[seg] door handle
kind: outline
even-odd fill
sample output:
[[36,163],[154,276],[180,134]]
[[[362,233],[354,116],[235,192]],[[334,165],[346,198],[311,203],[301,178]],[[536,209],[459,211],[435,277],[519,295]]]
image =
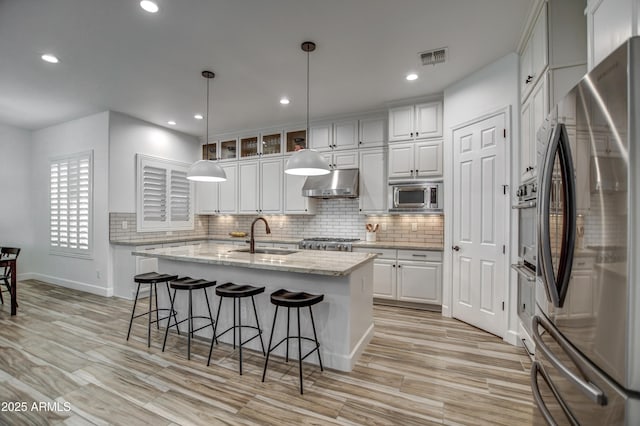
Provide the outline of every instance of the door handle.
[[454,245],[453,247],[452,245],[452,249],[455,251],[460,251],[460,247],[458,245]]

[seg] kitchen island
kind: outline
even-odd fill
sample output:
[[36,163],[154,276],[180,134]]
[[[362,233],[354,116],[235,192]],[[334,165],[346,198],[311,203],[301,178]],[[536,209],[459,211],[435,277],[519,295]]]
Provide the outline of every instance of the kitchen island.
[[[324,294],[324,301],[313,308],[314,318],[320,343],[323,363],[326,367],[342,371],[351,371],[359,356],[373,336],[373,261],[376,255],[365,253],[331,252],[304,250],[283,251],[275,249],[262,253],[251,254],[236,246],[224,244],[204,243],[204,244],[134,251],[133,255],[158,259],[158,272],[215,280],[219,285],[228,282],[266,287],[265,293],[256,296],[255,301],[264,339],[267,344],[275,308],[270,302],[269,296],[273,291],[283,288],[293,291],[303,291],[316,294]],[[219,321],[219,329],[224,330],[232,324],[232,305],[225,299]],[[175,304],[179,320],[185,318],[187,305],[186,294],[178,293]],[[301,317],[302,335],[312,336],[311,324],[307,309],[303,309]],[[242,324],[254,324],[251,303],[243,303]],[[285,336],[284,313],[278,312],[282,317],[276,327],[273,341],[278,341]],[[205,297],[198,297],[194,302],[194,314],[206,312]],[[165,291],[159,290],[159,307],[169,307],[169,301]],[[251,349],[260,351],[259,339],[255,339],[246,346]],[[208,328],[198,333],[209,340],[212,336],[212,331]],[[220,341],[230,343],[233,337],[228,333]],[[305,362],[317,363],[317,357],[311,355]],[[290,353],[297,354],[297,348],[292,340]],[[284,355],[284,345],[274,353]],[[216,295],[212,308],[217,309],[218,299]],[[291,320],[295,322],[295,313],[291,312]],[[193,328],[198,328],[201,324],[196,322]],[[213,300],[214,288],[209,296]],[[217,354],[214,347],[213,358]]]

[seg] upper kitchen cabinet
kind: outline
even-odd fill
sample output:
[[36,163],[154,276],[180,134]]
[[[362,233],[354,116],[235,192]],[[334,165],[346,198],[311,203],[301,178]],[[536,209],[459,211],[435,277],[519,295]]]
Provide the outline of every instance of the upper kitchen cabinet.
[[588,40],[588,69],[590,70],[618,47],[631,36],[640,35],[640,0],[589,0],[586,8]]
[[358,150],[344,150],[346,151],[326,152],[321,154],[325,159],[331,170],[342,169],[359,168],[359,163]]
[[333,144],[332,123],[328,122],[321,123],[317,123],[310,125],[309,133],[309,142],[307,147],[319,151],[327,151],[333,149]]
[[237,160],[237,148],[238,142],[237,138],[225,138],[211,142],[202,146],[202,159],[215,161],[216,160]]
[[306,130],[297,128],[289,130],[285,130],[285,153],[291,153],[296,151],[296,146],[306,147]]
[[261,132],[257,137],[252,135],[239,138],[240,152],[240,157],[244,158],[262,156],[273,156],[282,155],[283,151],[283,142],[282,132],[276,131]]
[[586,71],[587,54],[586,35],[586,20],[584,14],[585,0],[550,0],[537,2],[540,6],[526,38],[526,43],[522,46],[520,61],[520,80],[521,100],[523,104],[543,77],[547,76],[547,85],[548,97],[551,105],[557,103],[580,79]]
[[386,157],[384,148],[374,148],[359,151],[359,211],[363,214],[386,213],[387,205],[387,182],[385,170],[386,164]]
[[242,161],[238,163],[239,169],[239,183],[238,187],[239,195],[239,214],[259,214],[266,213],[271,214],[282,213],[283,166],[283,161],[280,157],[275,159],[271,159],[248,161]]
[[284,173],[284,214],[297,214],[308,215],[315,214],[317,201],[315,198],[307,197],[302,195],[302,188],[306,179],[306,176],[294,175]]
[[548,114],[549,110],[549,105],[547,97],[547,76],[545,75],[542,80],[538,81],[531,94],[521,108],[521,118],[520,127],[521,133],[520,156],[520,161],[521,181],[525,181],[537,175],[537,156],[537,133]]
[[333,125],[333,140],[332,149],[336,150],[349,149],[357,149],[359,144],[358,135],[358,119],[350,119],[334,122]]
[[547,7],[545,3],[542,8],[536,20],[529,38],[520,57],[520,80],[521,98],[524,100],[528,95],[537,82],[544,73],[548,64],[547,45]]
[[231,163],[227,164],[223,164],[222,167],[227,177],[226,181],[214,183],[215,182],[195,182],[196,202],[196,214],[233,214],[238,212],[237,181],[237,173],[238,167],[237,163]]
[[386,139],[385,137],[386,133],[386,116],[372,116],[370,117],[366,117],[359,120],[359,139],[358,143],[360,148],[370,148],[384,146]]
[[388,128],[389,134],[388,141],[399,141],[442,137],[442,102],[438,101],[406,106],[396,107],[389,110]]
[[443,173],[443,140],[428,140],[428,141],[397,143],[389,144],[388,167],[388,179],[409,179],[424,178],[441,177]]

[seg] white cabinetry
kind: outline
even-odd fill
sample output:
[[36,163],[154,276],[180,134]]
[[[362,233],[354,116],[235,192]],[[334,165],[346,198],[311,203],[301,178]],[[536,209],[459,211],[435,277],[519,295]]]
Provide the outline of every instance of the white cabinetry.
[[359,211],[364,214],[375,213],[385,213],[387,208],[386,202],[387,190],[387,182],[385,170],[386,164],[385,152],[383,148],[373,148],[375,149],[363,150],[359,152],[360,161],[359,174]]
[[590,70],[605,58],[630,37],[640,34],[640,0],[589,0],[586,11],[587,19],[588,43],[588,69]]
[[547,79],[545,75],[536,85],[531,94],[522,106],[521,113],[521,134],[520,157],[520,168],[522,181],[526,180],[532,177],[536,174],[537,161],[536,142],[537,140],[536,135],[537,131],[541,126],[549,110],[547,96]]
[[397,143],[389,144],[388,178],[392,179],[398,178],[411,179],[416,178],[439,177],[443,174],[443,140]]
[[520,71],[521,97],[523,101],[543,75],[548,64],[547,45],[547,5],[545,4],[540,11],[532,30],[531,34],[520,58]]
[[238,167],[237,163],[223,165],[222,167],[227,177],[226,181],[217,183],[205,182],[196,182],[195,186],[196,190],[196,214],[230,214],[237,213],[238,209],[237,184],[237,173]]
[[309,131],[309,144],[308,148],[313,149],[319,151],[327,151],[333,149],[332,127],[332,123],[317,123],[311,125]]
[[420,139],[427,138],[442,137],[442,102],[438,101],[406,106],[397,107],[389,109],[389,141],[394,141]]
[[594,278],[594,262],[595,258],[591,256],[575,257],[569,286],[569,290],[562,309],[556,314],[557,318],[568,318],[572,319],[585,318],[593,318],[597,312],[597,306],[593,303],[597,298],[595,284],[598,280]]
[[379,255],[374,261],[374,279],[373,288],[374,298],[424,304],[441,305],[442,301],[442,252],[417,250],[398,250],[388,249],[354,248],[354,251],[361,252],[375,253]]
[[332,148],[336,150],[349,149],[353,149],[358,148],[358,120],[354,119],[350,119],[348,120],[338,121],[333,123],[333,143]]
[[359,168],[359,163],[358,150],[348,150],[344,151],[326,152],[321,154],[325,159],[330,169],[334,170],[336,169],[340,169]]
[[268,159],[257,161],[244,161],[239,163],[239,213],[243,214],[282,213],[283,166],[282,159]]
[[307,177],[295,175],[284,174],[284,214],[315,214],[317,202],[315,198],[307,197],[302,195],[302,188]]
[[383,146],[385,142],[386,128],[386,117],[378,116],[373,116],[360,119],[359,122],[359,144],[360,148],[365,148]]

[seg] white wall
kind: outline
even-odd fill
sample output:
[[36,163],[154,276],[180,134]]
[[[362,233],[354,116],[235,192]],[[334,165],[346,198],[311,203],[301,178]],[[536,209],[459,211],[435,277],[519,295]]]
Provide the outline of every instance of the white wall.
[[[452,166],[453,162],[452,141],[452,129],[460,124],[468,122],[473,119],[509,107],[511,112],[508,140],[509,144],[515,148],[508,151],[513,166],[518,164],[519,123],[518,56],[515,52],[503,57],[452,85],[444,90],[445,182],[453,182]],[[451,316],[452,278],[452,254],[450,248],[453,244],[452,238],[453,222],[453,198],[450,192],[445,191],[445,227],[443,285],[443,315]],[[506,284],[508,315],[508,331],[505,339],[514,344],[517,340],[517,330],[516,295],[514,281]],[[511,242],[509,263],[517,254],[517,222],[512,212],[510,227]],[[517,168],[507,164],[512,183],[510,186],[512,198],[519,180]]]
[[[32,137],[30,196],[33,208],[33,219],[34,241],[33,248],[34,262],[30,277],[48,282],[105,296],[112,296],[112,288],[108,279],[109,260],[108,221],[108,136],[109,111],[96,114],[33,132]],[[93,259],[85,259],[49,254],[49,162],[51,157],[85,151],[93,149],[94,158],[93,183],[94,198],[93,213]]]
[[33,270],[33,242],[34,236],[32,224],[32,210],[30,200],[30,183],[31,179],[29,163],[31,155],[31,132],[0,123],[0,181],[2,185],[0,192],[0,246],[21,247],[21,253],[18,259],[18,279],[24,279],[24,273]]
[[135,175],[136,163],[135,153],[141,153],[158,157],[191,163],[199,159],[200,145],[198,138],[157,126],[117,112],[111,112],[109,126],[110,141],[109,146],[109,202],[108,211],[115,212],[132,213],[136,211],[135,193],[136,173]]

